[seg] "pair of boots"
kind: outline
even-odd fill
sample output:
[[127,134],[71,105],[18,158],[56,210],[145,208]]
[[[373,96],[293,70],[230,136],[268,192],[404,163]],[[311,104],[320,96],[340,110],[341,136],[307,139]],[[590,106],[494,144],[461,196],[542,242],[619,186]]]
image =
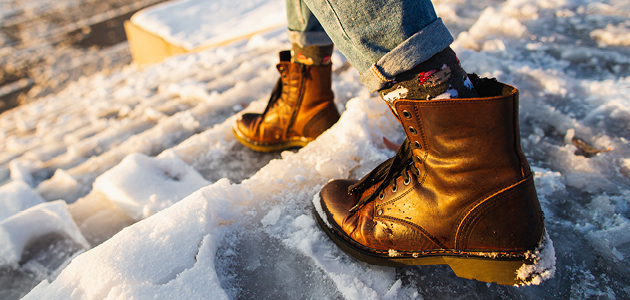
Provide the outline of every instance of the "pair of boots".
[[[552,272],[553,263],[541,266],[541,254],[550,247],[544,229],[543,216],[534,185],[532,172],[521,149],[518,119],[518,90],[495,80],[466,75],[451,50],[448,48],[427,62],[398,76],[380,94],[404,128],[407,137],[395,156],[384,162],[360,180],[335,180],[328,183],[314,202],[316,219],[327,234],[340,248],[360,260],[373,264],[394,266],[448,264],[459,277],[512,285],[536,283]],[[281,77],[263,114],[246,114],[234,125],[234,133],[243,144],[257,151],[274,151],[307,144],[336,122],[339,116],[334,104],[330,83],[331,72],[330,64],[312,65],[291,61],[287,53],[281,53],[278,67]]]

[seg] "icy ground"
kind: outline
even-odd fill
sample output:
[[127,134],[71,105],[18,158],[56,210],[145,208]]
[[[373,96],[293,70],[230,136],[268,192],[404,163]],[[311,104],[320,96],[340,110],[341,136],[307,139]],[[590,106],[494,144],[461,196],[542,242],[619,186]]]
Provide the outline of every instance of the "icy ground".
[[436,9],[457,37],[454,47],[467,71],[495,77],[521,89],[520,121],[524,150],[535,170],[538,193],[546,215],[546,225],[555,246],[557,265],[555,278],[531,287],[500,286],[457,278],[447,266],[422,266],[397,269],[367,265],[348,257],[332,243],[318,227],[312,215],[311,200],[328,180],[335,178],[358,178],[395,153],[385,146],[384,137],[399,143],[404,135],[382,101],[359,84],[358,75],[338,52],[335,56],[334,92],[343,118],[317,140],[301,150],[258,155],[238,144],[230,130],[238,113],[263,110],[276,76],[277,51],[289,47],[284,30],[275,30],[228,46],[176,57],[142,70],[132,66],[111,75],[98,74],[78,81],[61,92],[0,115],[0,297],[15,300],[37,285],[24,299],[454,299],[626,299],[630,298],[630,35],[630,5],[627,1],[537,0],[482,1],[436,0]]

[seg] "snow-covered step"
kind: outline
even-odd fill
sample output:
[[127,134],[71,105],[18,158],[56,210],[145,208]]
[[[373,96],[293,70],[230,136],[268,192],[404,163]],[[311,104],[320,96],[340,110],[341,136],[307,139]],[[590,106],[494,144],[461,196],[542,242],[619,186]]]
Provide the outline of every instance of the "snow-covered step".
[[172,55],[203,50],[210,47],[222,45],[279,27],[286,26],[285,2],[281,0],[252,0],[248,1],[214,0],[181,0],[167,2],[144,9],[138,12],[125,24],[125,28],[134,61],[139,64],[144,64],[158,62]]

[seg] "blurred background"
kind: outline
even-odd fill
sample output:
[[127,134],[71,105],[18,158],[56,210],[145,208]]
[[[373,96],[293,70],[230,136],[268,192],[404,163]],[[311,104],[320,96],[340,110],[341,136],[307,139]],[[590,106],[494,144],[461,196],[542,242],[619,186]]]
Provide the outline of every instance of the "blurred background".
[[31,102],[38,98],[61,90],[69,83],[75,81],[80,77],[102,71],[107,73],[117,69],[131,62],[131,55],[126,40],[123,22],[131,17],[138,10],[166,0],[0,0],[0,113],[17,105]]

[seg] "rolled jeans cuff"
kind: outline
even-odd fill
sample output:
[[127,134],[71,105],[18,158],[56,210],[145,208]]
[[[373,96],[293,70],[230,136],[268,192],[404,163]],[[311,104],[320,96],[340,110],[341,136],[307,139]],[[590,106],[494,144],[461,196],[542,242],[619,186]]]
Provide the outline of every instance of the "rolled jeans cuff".
[[383,56],[374,64],[360,76],[360,80],[371,92],[375,92],[383,87],[385,83],[389,82],[395,79],[395,75],[411,69],[421,63],[427,60],[450,45],[454,40],[452,36],[440,18],[438,19],[410,37],[395,48]]
[[332,40],[328,36],[325,31],[304,31],[306,32],[298,31],[294,31],[289,29],[288,32],[289,40],[293,43],[297,44],[302,48],[313,45],[320,46],[325,46],[333,44]]

